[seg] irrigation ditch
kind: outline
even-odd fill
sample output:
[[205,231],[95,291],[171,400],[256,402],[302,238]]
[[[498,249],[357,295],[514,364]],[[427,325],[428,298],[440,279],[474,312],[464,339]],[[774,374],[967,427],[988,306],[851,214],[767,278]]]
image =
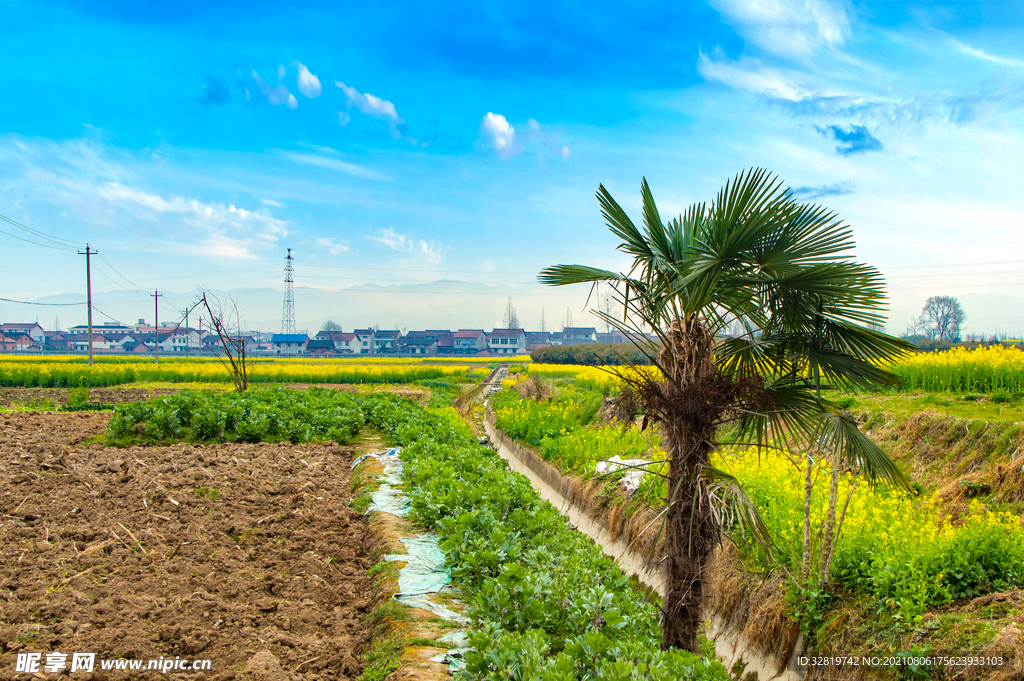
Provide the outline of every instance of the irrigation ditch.
[[[494,412],[486,403],[481,425],[495,451],[509,463],[510,469],[527,477],[540,496],[557,508],[575,529],[591,538],[607,556],[617,560],[622,569],[660,596],[664,594],[664,582],[655,558],[657,545],[644,530],[658,518],[652,513],[640,513],[624,519],[620,514],[610,518],[609,509],[602,509],[588,502],[585,488],[545,461],[540,455],[516,442],[496,426]],[[813,653],[805,648],[801,638],[778,641],[774,649],[768,650],[750,640],[744,631],[746,622],[734,613],[712,612],[706,623],[706,635],[714,641],[717,654],[739,678],[755,678],[759,680],[800,681],[815,671],[800,664],[800,656],[813,657]]]

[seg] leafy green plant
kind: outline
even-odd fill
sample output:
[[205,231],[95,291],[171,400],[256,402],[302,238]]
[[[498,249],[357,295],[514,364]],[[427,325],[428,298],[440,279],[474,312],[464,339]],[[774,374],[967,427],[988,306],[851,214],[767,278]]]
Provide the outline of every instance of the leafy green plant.
[[203,486],[198,488],[195,492],[196,496],[206,498],[212,501],[216,501],[219,497],[220,493],[220,489],[207,487]]
[[543,501],[525,478],[512,473],[494,451],[478,445],[466,425],[452,409],[421,409],[412,402],[383,394],[369,397],[361,403],[369,425],[383,432],[388,443],[405,446],[401,454],[414,520],[437,532],[452,576],[461,586],[472,622],[469,638],[474,651],[467,654],[463,679],[541,679],[550,681],[575,679],[727,679],[726,669],[711,656],[704,659],[684,650],[660,650],[659,612],[617,567],[583,535],[572,531],[554,507]]
[[289,440],[295,443],[331,439],[339,443],[351,441],[362,427],[364,420],[357,397],[334,390],[313,387],[307,390],[276,388],[238,392],[182,391],[169,396],[146,401],[118,405],[108,427],[112,443],[123,445],[138,442],[164,442],[182,440],[201,442],[236,441],[251,442]]

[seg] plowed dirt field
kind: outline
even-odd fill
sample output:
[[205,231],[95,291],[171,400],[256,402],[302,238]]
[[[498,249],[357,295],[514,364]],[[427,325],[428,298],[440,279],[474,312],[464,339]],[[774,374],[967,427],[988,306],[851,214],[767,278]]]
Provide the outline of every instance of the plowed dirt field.
[[[361,620],[371,605],[370,550],[364,517],[348,508],[351,452],[337,445],[233,444],[114,448],[88,441],[104,432],[110,413],[0,413],[0,678],[33,678],[16,670],[18,653],[42,652],[39,678],[298,679],[355,679],[360,673],[359,652],[367,641]],[[124,658],[147,661],[161,658],[211,661],[209,671],[102,671],[99,661]],[[69,673],[72,653],[96,653],[95,671]],[[67,668],[49,673],[44,667],[47,652],[68,653]]]

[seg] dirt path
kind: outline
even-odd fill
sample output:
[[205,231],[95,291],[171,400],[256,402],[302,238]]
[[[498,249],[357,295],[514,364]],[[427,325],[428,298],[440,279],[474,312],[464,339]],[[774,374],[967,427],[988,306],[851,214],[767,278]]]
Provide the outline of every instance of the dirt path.
[[[268,444],[109,448],[83,441],[104,431],[110,413],[25,413],[0,413],[0,546],[0,678],[31,678],[14,672],[18,652],[74,652],[96,652],[98,658],[186,658],[211,660],[211,671],[180,673],[136,672],[131,678],[232,679],[354,679],[360,674],[359,653],[368,641],[361,620],[372,603],[366,569],[371,563],[369,541],[363,516],[348,508],[350,451],[334,445]],[[127,678],[127,672],[101,672],[90,678]]]

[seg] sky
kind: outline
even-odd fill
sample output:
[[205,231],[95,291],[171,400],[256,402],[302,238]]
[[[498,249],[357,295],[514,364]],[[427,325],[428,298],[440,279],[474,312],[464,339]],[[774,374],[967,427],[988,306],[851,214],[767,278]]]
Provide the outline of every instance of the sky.
[[[7,0],[0,5],[0,213],[32,231],[0,222],[0,299],[54,303],[84,301],[86,242],[102,256],[92,258],[93,290],[104,306],[96,321],[152,319],[154,290],[162,291],[160,319],[173,319],[203,287],[234,296],[251,327],[280,328],[284,253],[294,249],[297,326],[314,330],[329,317],[350,326],[485,328],[499,325],[509,296],[528,329],[589,322],[588,288],[550,289],[535,283],[539,269],[557,263],[581,263],[617,269],[627,266],[601,216],[594,194],[601,183],[639,221],[641,178],[648,180],[664,217],[711,198],[737,172],[756,165],[775,172],[801,199],[827,205],[852,227],[859,258],[884,272],[891,297],[889,332],[901,332],[930,295],[955,295],[965,304],[967,332],[1024,331],[1024,143],[1024,4],[1017,2],[834,2],[827,0],[713,0],[709,2],[396,2],[366,3],[56,2]],[[85,306],[46,307],[0,301],[2,321],[38,320],[47,328],[85,322]]]

